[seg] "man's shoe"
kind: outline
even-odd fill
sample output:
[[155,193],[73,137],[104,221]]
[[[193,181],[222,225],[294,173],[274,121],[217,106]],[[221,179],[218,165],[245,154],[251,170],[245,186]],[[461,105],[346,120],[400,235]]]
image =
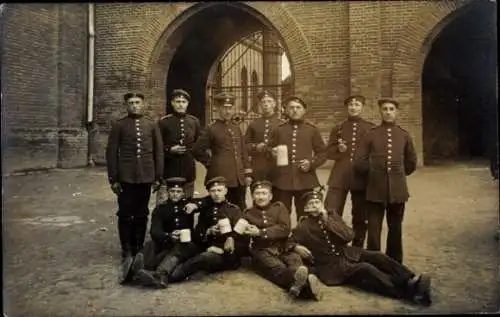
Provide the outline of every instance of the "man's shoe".
[[311,292],[313,297],[316,301],[320,301],[321,300],[323,296],[323,292],[322,291],[323,285],[316,275],[312,274],[309,274],[307,278]]
[[130,281],[132,276],[131,272],[131,268],[134,260],[132,256],[128,256],[123,259],[121,265],[120,280],[120,284],[123,284]]
[[157,277],[151,272],[147,270],[143,269],[140,269],[135,277],[135,279],[140,285],[148,287],[152,287],[165,288],[161,286],[159,281]]
[[290,295],[294,297],[298,297],[300,294],[302,289],[306,284],[308,280],[308,271],[307,267],[303,266],[300,266],[296,271],[294,275],[294,280],[289,290]]
[[143,253],[140,252],[135,255],[131,268],[131,270],[133,275],[137,275],[140,270],[144,268],[144,257]]
[[430,306],[432,303],[430,292],[431,280],[429,279],[431,278],[426,275],[422,274],[419,278],[414,287],[413,301],[419,305]]

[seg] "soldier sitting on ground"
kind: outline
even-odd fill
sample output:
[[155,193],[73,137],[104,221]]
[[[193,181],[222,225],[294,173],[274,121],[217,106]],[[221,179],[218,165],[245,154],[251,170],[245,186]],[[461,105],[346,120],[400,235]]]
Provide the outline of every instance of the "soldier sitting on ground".
[[360,288],[393,298],[410,300],[415,303],[427,306],[431,304],[430,291],[430,278],[424,275],[417,275],[403,265],[379,251],[370,251],[347,245],[354,237],[353,230],[349,228],[337,213],[328,213],[324,207],[322,193],[313,191],[305,194],[304,201],[306,202],[305,211],[308,216],[302,218],[300,222],[293,232],[289,242],[289,248],[292,248],[313,265],[311,271],[316,273],[320,280],[327,285],[331,286],[344,284],[356,286]]
[[294,297],[312,297],[320,301],[319,280],[315,275],[309,274],[308,269],[304,266],[300,255],[294,252],[286,251],[287,239],[291,230],[291,223],[289,213],[284,204],[280,202],[271,203],[272,197],[272,184],[266,180],[253,183],[251,187],[253,202],[253,207],[246,210],[243,217],[235,227],[235,231],[243,235],[251,236],[250,252],[253,264],[258,274],[281,287],[288,290],[290,295]]
[[197,273],[213,273],[225,270],[239,268],[241,261],[241,249],[239,241],[233,229],[234,226],[241,216],[241,211],[238,206],[226,200],[226,195],[228,191],[226,178],[218,176],[208,181],[206,185],[210,198],[198,208],[199,214],[198,222],[194,231],[193,238],[199,249],[200,253],[189,259],[185,262],[176,267],[170,277],[171,281],[182,281]]
[[168,199],[161,204],[157,206],[153,212],[150,232],[151,236],[151,240],[145,244],[144,248],[135,256],[131,269],[126,273],[125,280],[130,281],[145,286],[150,286],[163,288],[166,287],[169,281],[169,276],[178,265],[198,253],[196,246],[191,240],[191,233],[194,226],[194,217],[192,212],[199,206],[202,206],[204,199],[198,199],[195,204],[194,200],[188,201],[185,197],[185,190],[186,178],[174,177],[166,180]]

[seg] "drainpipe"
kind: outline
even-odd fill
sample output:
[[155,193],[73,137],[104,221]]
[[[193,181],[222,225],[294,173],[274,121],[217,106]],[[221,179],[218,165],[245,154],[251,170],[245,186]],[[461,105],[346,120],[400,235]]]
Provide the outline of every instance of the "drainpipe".
[[88,137],[88,164],[92,166],[94,165],[93,154],[93,149],[95,141],[95,133],[97,132],[93,120],[93,108],[94,86],[94,50],[95,32],[94,25],[95,21],[94,14],[94,4],[89,2],[88,9],[88,72],[87,77],[88,81],[87,90],[87,115]]

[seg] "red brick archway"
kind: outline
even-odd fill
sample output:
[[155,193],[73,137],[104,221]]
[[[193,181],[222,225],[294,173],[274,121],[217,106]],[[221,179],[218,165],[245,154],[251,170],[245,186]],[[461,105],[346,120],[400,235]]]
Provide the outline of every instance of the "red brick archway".
[[395,50],[391,72],[392,95],[400,101],[405,107],[404,111],[410,113],[407,123],[413,126],[411,130],[418,131],[418,135],[413,135],[416,149],[419,154],[419,163],[423,164],[423,148],[422,111],[422,92],[421,79],[424,63],[432,44],[442,30],[452,21],[460,15],[464,14],[472,0],[464,1],[446,1],[426,2],[426,4],[410,23],[406,27],[402,33],[400,40]]
[[297,23],[285,7],[280,4],[255,2],[246,4],[238,3],[226,3],[176,4],[176,10],[172,10],[172,4],[154,4],[158,6],[166,6],[163,10],[164,15],[159,15],[152,17],[143,37],[147,39],[142,46],[134,63],[138,69],[143,70],[144,85],[148,86],[150,93],[149,99],[151,104],[155,105],[154,112],[157,116],[163,114],[166,96],[166,81],[169,64],[178,46],[184,40],[182,30],[187,20],[203,10],[210,7],[223,5],[235,7],[246,12],[256,18],[265,26],[277,31],[287,51],[294,76],[293,81],[299,87],[308,87],[315,81],[312,73],[307,70],[313,62],[310,46]]

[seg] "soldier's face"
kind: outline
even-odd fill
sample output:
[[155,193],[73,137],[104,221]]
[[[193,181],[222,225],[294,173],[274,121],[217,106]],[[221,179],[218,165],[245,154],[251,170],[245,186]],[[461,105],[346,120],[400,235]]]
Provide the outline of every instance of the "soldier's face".
[[319,215],[319,213],[322,208],[323,204],[321,200],[316,198],[312,199],[310,199],[306,204],[304,208],[304,212],[314,216]]
[[180,113],[186,113],[189,102],[184,96],[175,96],[171,102],[172,107],[175,112]]
[[363,104],[359,101],[354,99],[348,102],[347,109],[349,116],[356,117],[360,115],[363,109]]
[[260,102],[260,108],[263,115],[266,116],[272,115],[275,111],[276,103],[274,99],[271,97],[267,96],[263,98],[262,98]]
[[220,106],[219,107],[219,115],[222,120],[226,121],[230,121],[234,115],[235,113],[234,105],[230,104],[224,104]]
[[220,203],[224,201],[227,193],[227,187],[223,185],[214,185],[216,186],[212,186],[209,190],[209,194],[212,199],[215,203]]
[[306,110],[304,106],[300,103],[295,101],[290,101],[287,105],[286,110],[288,117],[293,120],[299,120],[303,118],[306,112]]
[[394,122],[396,118],[397,114],[397,109],[395,105],[391,103],[385,103],[380,106],[380,113],[383,120],[383,121],[388,122]]
[[143,114],[144,110],[144,102],[141,98],[137,97],[132,97],[127,100],[127,108],[128,112],[132,114],[139,115]]
[[256,205],[260,207],[264,207],[270,204],[271,201],[273,196],[270,188],[257,188],[253,191],[252,196],[253,200]]
[[184,199],[184,190],[181,188],[172,188],[168,189],[168,196],[171,201],[176,202],[180,201],[183,197]]

